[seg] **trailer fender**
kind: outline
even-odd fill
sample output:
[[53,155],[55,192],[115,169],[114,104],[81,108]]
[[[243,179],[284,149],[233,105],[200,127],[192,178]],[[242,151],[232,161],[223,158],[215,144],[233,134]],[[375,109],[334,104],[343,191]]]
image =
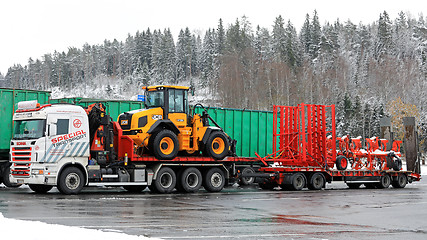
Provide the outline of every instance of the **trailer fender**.
[[203,144],[206,144],[209,138],[209,137],[213,131],[220,131],[220,128],[216,127],[208,127],[206,130],[206,131],[202,139]]

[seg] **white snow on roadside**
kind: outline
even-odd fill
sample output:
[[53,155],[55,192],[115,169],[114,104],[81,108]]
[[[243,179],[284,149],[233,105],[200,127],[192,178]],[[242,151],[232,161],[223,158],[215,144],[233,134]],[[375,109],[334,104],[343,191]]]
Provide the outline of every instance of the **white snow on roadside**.
[[11,239],[13,238],[31,240],[70,240],[81,239],[79,240],[90,239],[115,240],[141,240],[148,239],[152,240],[157,238],[150,238],[142,236],[135,236],[117,232],[106,232],[99,230],[59,225],[57,224],[49,224],[37,221],[28,221],[5,218],[0,212],[0,217],[1,235],[2,239]]

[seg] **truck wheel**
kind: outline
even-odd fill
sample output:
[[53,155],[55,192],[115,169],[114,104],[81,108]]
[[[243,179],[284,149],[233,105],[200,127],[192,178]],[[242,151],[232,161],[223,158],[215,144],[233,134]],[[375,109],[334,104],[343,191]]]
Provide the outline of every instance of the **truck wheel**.
[[313,190],[321,190],[323,187],[325,183],[325,181],[324,176],[320,173],[315,173],[311,175],[308,185],[308,189]]
[[43,194],[48,192],[49,191],[53,188],[53,186],[40,184],[29,184],[29,188],[33,191],[37,193]]
[[178,176],[177,190],[178,189],[184,192],[193,193],[199,191],[199,190],[202,185],[202,175],[200,171],[196,168],[192,167],[184,169]]
[[[255,179],[255,177],[241,177],[239,180],[239,185],[244,186],[250,185],[254,183]],[[255,170],[251,167],[246,167],[241,171],[242,175],[247,174],[251,174],[255,173]]]
[[85,184],[85,181],[84,176],[81,170],[75,167],[66,167],[59,176],[57,188],[61,193],[69,195],[73,194],[77,194],[81,191]]
[[9,176],[10,172],[10,168],[9,166],[5,168],[4,167],[2,175],[3,183],[6,187],[11,188],[16,188],[21,186],[21,184],[11,183],[10,180]]
[[403,188],[405,187],[407,183],[407,179],[406,175],[402,174],[399,174],[396,179],[396,180],[391,182],[392,186],[395,188]]
[[208,191],[211,192],[217,192],[221,191],[224,187],[225,183],[225,177],[223,171],[222,171],[218,168],[214,167],[214,168],[209,169],[204,176],[203,183],[204,188]]
[[216,132],[211,133],[206,144],[205,148],[207,155],[218,160],[222,160],[223,159],[227,156],[229,148],[229,144],[227,138],[224,133],[219,131],[214,131]]
[[127,191],[133,193],[139,193],[146,189],[147,186],[145,185],[130,185],[126,186],[121,186]]
[[290,186],[292,190],[297,190],[297,191],[301,190],[305,187],[306,183],[306,179],[304,175],[301,173],[294,173],[292,177],[291,178],[291,184]]
[[336,166],[338,170],[345,170],[347,168],[348,162],[346,157],[342,155],[338,156],[337,155],[336,162]]
[[377,188],[381,189],[385,188],[389,188],[390,184],[391,184],[391,180],[390,175],[387,174],[385,175],[380,178],[380,182],[377,184]]
[[174,171],[171,168],[167,167],[163,167],[158,171],[157,175],[156,180],[153,181],[152,186],[149,190],[154,190],[154,192],[161,193],[168,193],[172,192],[176,185],[176,175]]
[[360,183],[347,183],[347,186],[351,189],[359,189],[361,185]]
[[179,145],[177,137],[174,132],[166,129],[161,131],[154,136],[154,138],[152,146],[153,153],[156,158],[160,160],[170,160],[176,157],[177,153],[178,153]]

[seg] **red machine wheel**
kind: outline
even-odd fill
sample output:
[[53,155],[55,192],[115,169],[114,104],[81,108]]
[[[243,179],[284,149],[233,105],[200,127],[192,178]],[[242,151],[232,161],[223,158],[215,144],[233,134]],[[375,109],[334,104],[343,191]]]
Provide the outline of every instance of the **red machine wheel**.
[[348,165],[348,161],[346,157],[342,155],[338,156],[337,155],[336,162],[336,166],[338,170],[344,170],[346,169]]

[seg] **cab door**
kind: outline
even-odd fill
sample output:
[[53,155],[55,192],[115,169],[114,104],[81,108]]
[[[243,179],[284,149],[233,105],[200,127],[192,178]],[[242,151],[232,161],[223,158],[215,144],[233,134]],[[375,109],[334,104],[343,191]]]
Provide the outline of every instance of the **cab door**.
[[168,92],[169,109],[168,110],[168,117],[178,128],[182,128],[187,126],[187,111],[186,113],[187,107],[187,91],[180,89],[169,89]]
[[71,147],[66,143],[64,135],[69,134],[70,124],[70,120],[68,115],[60,114],[49,114],[47,118],[47,132],[45,148],[45,155],[40,162],[56,162],[63,158],[65,153]]

